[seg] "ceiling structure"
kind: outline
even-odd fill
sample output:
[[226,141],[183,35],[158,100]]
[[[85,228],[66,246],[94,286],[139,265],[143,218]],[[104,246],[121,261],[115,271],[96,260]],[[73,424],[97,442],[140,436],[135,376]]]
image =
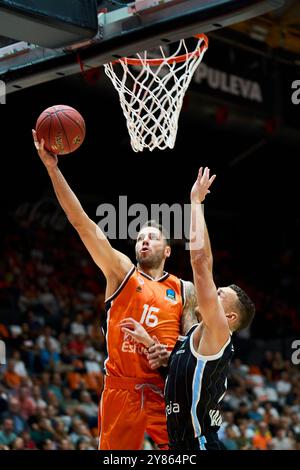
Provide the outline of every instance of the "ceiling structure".
[[300,4],[299,0],[286,0],[285,6],[268,14],[252,19],[246,22],[236,24],[230,27],[232,29],[259,41],[262,41],[269,46],[276,49],[283,49],[295,54],[300,54]]
[[[271,51],[274,59],[283,59],[294,65],[300,65],[300,0],[285,0],[284,6],[267,14],[224,28],[218,28],[210,34],[215,35],[221,38],[231,40],[232,45],[238,45],[247,49],[247,43],[251,42],[251,49],[269,56]],[[50,80],[78,72],[78,63],[72,57],[65,55],[64,50],[46,49],[23,42],[18,43],[14,40],[0,36],[0,51],[4,51],[0,59],[0,74],[2,65],[3,74],[8,70],[8,75],[3,78],[7,85],[7,93]],[[120,6],[126,5],[126,0],[106,0],[98,2],[99,12],[109,11],[112,17],[116,11],[120,11]],[[85,60],[85,52],[89,52],[88,48],[80,54],[85,68],[94,68],[96,61],[99,67],[98,55],[94,62],[88,57],[89,61]],[[49,58],[55,66],[52,75],[48,73],[47,64],[45,64],[45,74],[42,68],[44,61]],[[23,79],[20,71],[20,83],[18,74],[24,64],[29,65],[28,72]],[[37,67],[36,79],[33,81],[34,75],[32,68],[36,63]],[[14,70],[16,70],[17,82],[14,82]],[[182,0],[176,0],[175,4],[180,5]],[[41,73],[38,68],[41,64]],[[64,59],[71,61],[65,63]],[[148,0],[153,3],[156,0]],[[167,0],[171,4],[173,0]],[[127,8],[121,8],[122,12]],[[116,24],[112,23],[113,29]],[[146,0],[141,0],[143,4]],[[7,48],[10,55],[6,52]],[[10,82],[10,73],[12,78]],[[43,79],[41,74],[45,75]]]

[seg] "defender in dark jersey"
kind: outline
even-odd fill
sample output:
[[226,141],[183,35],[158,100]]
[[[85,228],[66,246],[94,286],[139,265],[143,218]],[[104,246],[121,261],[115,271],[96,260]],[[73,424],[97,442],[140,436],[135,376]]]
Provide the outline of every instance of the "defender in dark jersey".
[[[253,303],[245,292],[235,285],[217,289],[213,279],[212,269],[213,261],[209,238],[202,208],[202,204],[216,175],[210,177],[210,170],[200,168],[198,177],[191,191],[191,212],[190,253],[198,304],[202,321],[192,326],[189,332],[178,340],[169,359],[165,390],[166,412],[170,448],[174,450],[217,450],[226,449],[218,439],[217,432],[222,421],[219,406],[226,392],[228,371],[233,353],[232,333],[248,326],[254,317],[255,309]],[[129,319],[121,325],[137,341],[149,346],[151,339],[140,324]],[[163,366],[167,354],[162,345],[154,344],[149,350],[149,362],[151,367]]]
[[165,386],[165,393],[167,424],[170,448],[178,450],[188,450],[225,449],[224,445],[218,440],[217,433],[222,422],[219,405],[226,392],[227,378],[230,362],[234,351],[231,336],[219,353],[211,356],[204,356],[198,353],[193,344],[195,329],[203,328],[203,324],[193,326],[187,336],[179,339],[170,357],[168,373]]

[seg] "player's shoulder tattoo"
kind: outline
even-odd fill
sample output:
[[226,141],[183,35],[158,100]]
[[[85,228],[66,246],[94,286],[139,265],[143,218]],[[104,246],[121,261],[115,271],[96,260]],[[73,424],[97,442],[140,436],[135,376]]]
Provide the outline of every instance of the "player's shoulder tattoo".
[[195,288],[193,283],[189,281],[183,281],[182,279],[183,291],[184,305],[183,309],[181,325],[183,334],[186,334],[189,330],[194,324],[198,323],[196,312],[197,306],[197,301]]

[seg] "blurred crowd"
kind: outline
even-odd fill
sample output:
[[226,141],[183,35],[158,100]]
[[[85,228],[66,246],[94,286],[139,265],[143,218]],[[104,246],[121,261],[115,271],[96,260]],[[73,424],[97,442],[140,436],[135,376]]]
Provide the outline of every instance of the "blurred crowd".
[[[97,432],[98,406],[103,380],[104,338],[101,332],[101,323],[104,317],[104,280],[75,235],[71,232],[62,236],[44,229],[31,231],[27,226],[14,226],[10,231],[10,236],[2,239],[2,250],[6,257],[1,257],[0,274],[0,337],[5,341],[7,365],[0,367],[0,448],[27,449],[97,449]],[[7,312],[12,317],[7,319]]]
[[290,360],[284,360],[280,352],[267,351],[259,364],[244,364],[236,357],[233,362],[228,383],[228,391],[224,398],[222,405],[223,413],[223,422],[219,435],[228,450],[300,450],[300,368],[292,365]]
[[[92,450],[97,448],[97,435],[98,405],[103,382],[103,364],[105,356],[105,342],[101,330],[101,324],[105,321],[104,304],[104,278],[93,263],[78,237],[68,228],[63,232],[34,227],[24,222],[17,224],[11,221],[7,231],[10,236],[1,235],[0,279],[0,339],[5,341],[7,364],[0,366],[0,449],[40,449],[45,450],[68,449]],[[264,356],[257,364],[241,363],[237,352],[228,382],[228,392],[223,402],[223,423],[220,430],[220,437],[227,448],[232,450],[245,449],[300,449],[300,371],[278,351],[266,351]],[[250,292],[258,306],[259,314],[265,309],[264,299],[259,291],[255,298],[255,286],[250,286]],[[183,278],[190,278],[185,271],[187,265],[178,261],[178,269],[169,269]],[[150,449],[154,446],[149,437],[145,436],[144,449]],[[227,255],[220,251],[218,257],[223,267],[222,258]],[[228,273],[220,271],[219,276],[225,278]]]

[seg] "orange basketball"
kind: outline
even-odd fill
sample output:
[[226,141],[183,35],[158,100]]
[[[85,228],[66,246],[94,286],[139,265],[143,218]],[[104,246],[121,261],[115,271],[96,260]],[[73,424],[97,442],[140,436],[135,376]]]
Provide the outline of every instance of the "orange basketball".
[[78,149],[84,140],[86,131],[85,122],[80,113],[75,109],[66,105],[57,105],[48,108],[42,112],[37,120],[36,125],[37,138],[40,141],[42,137],[45,141],[45,148],[52,153],[59,155],[68,154]]

